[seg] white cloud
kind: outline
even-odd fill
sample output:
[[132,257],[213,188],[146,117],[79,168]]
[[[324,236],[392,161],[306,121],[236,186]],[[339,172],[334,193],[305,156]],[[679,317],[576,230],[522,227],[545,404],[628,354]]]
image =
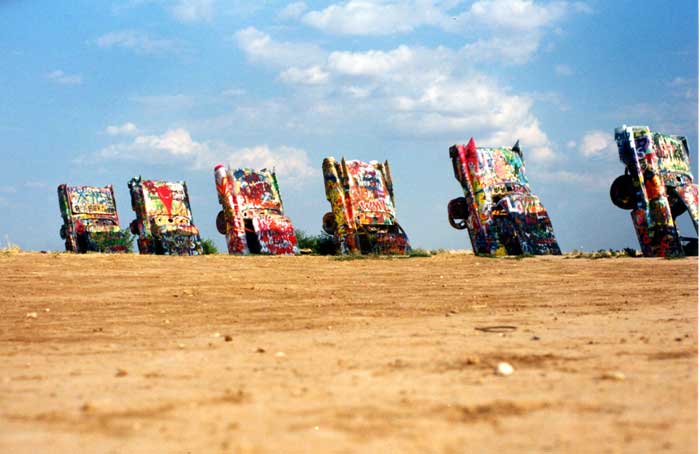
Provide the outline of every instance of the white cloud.
[[147,33],[136,30],[121,30],[108,33],[101,36],[96,40],[97,45],[102,48],[108,48],[117,47],[132,50],[137,53],[142,54],[151,54],[173,50],[175,47],[174,41],[163,39],[155,39],[150,37]]
[[[193,169],[211,171],[216,163],[221,161],[228,162],[232,167],[275,168],[282,179],[293,186],[301,186],[315,179],[319,172],[311,165],[307,152],[301,149],[287,146],[271,148],[266,145],[257,145],[252,147],[236,149],[226,144],[198,141],[193,139],[189,131],[183,128],[175,128],[158,135],[139,135],[130,142],[113,144],[103,148],[96,153],[97,157],[106,160],[135,160],[148,163],[190,165]],[[81,162],[92,162],[88,158]]]
[[297,1],[289,4],[278,13],[278,17],[282,19],[296,19],[300,17],[306,11],[308,7],[305,2]]
[[304,69],[293,67],[286,70],[280,74],[280,79],[287,83],[307,85],[319,85],[324,84],[328,81],[329,75],[328,73],[323,71],[319,66],[314,66],[309,68]]
[[303,16],[302,21],[306,24],[329,33],[344,35],[386,35],[409,32],[422,25],[436,25],[447,22],[449,19],[441,9],[432,0],[418,0],[401,2],[370,0],[351,0],[345,3],[332,5],[320,11],[311,11]]
[[[313,65],[302,67],[294,63],[282,70],[278,80],[303,85],[325,84],[329,88],[322,92],[300,93],[297,106],[291,107],[298,121],[305,115],[318,121],[357,124],[357,119],[382,123],[389,130],[393,130],[405,136],[434,137],[467,132],[491,145],[511,144],[520,138],[530,158],[542,162],[552,162],[558,158],[547,135],[532,112],[533,98],[527,95],[513,93],[495,80],[485,76],[472,69],[465,70],[462,64],[468,53],[463,49],[454,50],[443,47],[427,48],[402,45],[392,50],[369,50],[362,52],[335,51],[329,53],[315,47],[318,54]],[[254,55],[263,55],[270,60],[273,54],[283,54],[291,48],[296,49],[297,44],[277,42],[268,35],[253,29],[247,29],[253,40],[262,42],[249,47],[257,49]],[[268,112],[263,116],[272,118],[276,112]],[[256,114],[260,110],[256,105],[250,113]],[[244,45],[249,45],[251,40],[244,40]],[[267,52],[276,48],[283,51]]]
[[395,71],[402,66],[412,62],[414,58],[414,53],[409,47],[401,45],[396,49],[388,52],[371,50],[366,52],[332,52],[328,58],[328,67],[332,70],[342,74],[354,76],[380,76],[391,71]]
[[577,142],[573,140],[571,140],[567,142],[566,145],[567,148],[572,149],[576,148],[577,144]]
[[228,157],[227,161],[231,167],[243,167],[276,169],[278,175],[282,180],[291,185],[297,187],[309,182],[315,180],[319,172],[316,167],[311,165],[308,155],[304,150],[291,147],[283,146],[275,149],[271,149],[266,145],[259,145],[251,148],[244,148],[240,150],[232,152]]
[[237,32],[234,37],[238,45],[244,52],[249,60],[266,64],[274,67],[306,66],[315,64],[324,59],[324,54],[318,45],[303,43],[282,42],[273,40],[269,35],[260,31],[253,27],[249,27]]
[[54,70],[47,74],[47,78],[52,81],[62,85],[78,85],[82,84],[83,80],[81,75],[73,75],[64,73],[62,70]]
[[204,158],[209,154],[209,145],[194,141],[188,131],[182,128],[168,130],[160,135],[140,135],[136,137],[129,143],[112,144],[100,150],[97,154],[100,158],[115,160],[136,160],[148,162],[162,162],[170,158],[187,158],[194,164],[199,165]]
[[559,76],[570,76],[574,74],[574,73],[573,69],[569,66],[565,64],[556,64],[554,70],[555,68],[555,74]]
[[567,13],[570,5],[563,1],[555,1],[543,4],[530,0],[480,0],[473,3],[468,11],[458,17],[457,22],[463,24],[475,21],[492,28],[520,31],[525,30],[534,30],[551,26],[564,17]]
[[11,194],[17,193],[17,189],[15,187],[11,186],[0,186],[0,193]]
[[616,156],[617,148],[612,132],[607,132],[600,130],[594,130],[586,133],[582,139],[579,148],[581,154],[586,157],[612,157]]
[[214,16],[214,0],[178,0],[170,9],[171,14],[178,20],[183,22],[211,21]]
[[112,136],[125,135],[134,135],[138,133],[138,129],[132,122],[127,122],[122,125],[110,125],[105,128],[105,133]]
[[471,60],[490,62],[500,62],[506,64],[522,64],[527,63],[540,47],[541,37],[539,33],[533,32],[519,34],[510,32],[503,34],[493,38],[483,39],[479,39],[474,42],[466,44],[463,48],[466,57]]

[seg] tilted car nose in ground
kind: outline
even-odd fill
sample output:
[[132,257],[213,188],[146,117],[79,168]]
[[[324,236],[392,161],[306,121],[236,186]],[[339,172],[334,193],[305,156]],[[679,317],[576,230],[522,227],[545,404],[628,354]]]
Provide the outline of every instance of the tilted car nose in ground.
[[537,197],[531,192],[526,175],[521,151],[518,142],[511,148],[476,147],[473,137],[467,145],[454,145],[449,150],[455,176],[462,186],[465,196],[450,201],[448,205],[448,219],[452,227],[460,230],[468,229],[473,251],[477,254],[494,255],[519,255],[523,254],[542,255],[549,254],[560,255],[561,251],[555,238],[549,216]]
[[698,234],[698,186],[694,184],[690,166],[688,145],[685,137],[669,135],[653,132],[646,126],[623,126],[615,129],[615,137],[618,147],[620,161],[625,164],[625,173],[614,180],[610,190],[610,196],[613,203],[620,208],[631,211],[632,221],[644,256],[650,257],[698,255],[698,239],[681,236],[676,221],[677,217],[688,212]]
[[356,160],[346,161],[343,157],[339,163],[332,156],[323,160],[323,168],[326,196],[331,205],[332,211],[325,214],[323,218],[323,230],[334,237],[338,253],[346,254],[370,253],[383,254],[410,254],[410,245],[406,234],[397,221],[394,198],[393,186],[388,161],[381,164],[375,161],[368,163]]
[[127,252],[129,248],[128,239],[119,226],[119,222],[112,185],[103,187],[83,186],[69,186],[65,184],[60,184],[57,189],[60,209],[63,220],[63,224],[60,229],[60,236],[65,242],[65,247],[68,252],[84,253],[89,251],[100,252]]
[[298,253],[297,241],[291,220],[285,216],[275,172],[267,169],[255,170],[246,168],[226,169],[220,164],[214,168],[215,180],[218,196],[223,209],[218,214],[216,220],[217,230],[226,237],[229,254],[250,254],[291,255]]
[[203,252],[198,228],[194,225],[192,216],[186,182],[171,182],[151,180],[144,180],[140,177],[135,177],[130,180],[128,184],[131,196],[132,207],[137,217],[130,225],[131,232],[138,237],[137,241],[140,254],[177,255],[199,255]]

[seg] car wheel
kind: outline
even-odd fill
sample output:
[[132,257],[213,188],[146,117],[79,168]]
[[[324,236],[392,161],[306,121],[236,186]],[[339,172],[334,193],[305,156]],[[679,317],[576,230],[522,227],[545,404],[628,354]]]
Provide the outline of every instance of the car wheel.
[[216,227],[219,233],[225,235],[227,232],[227,228],[225,216],[223,210],[218,212],[216,219]]
[[332,212],[327,212],[322,219],[322,227],[323,231],[329,235],[335,235],[337,230],[337,222],[335,216]]
[[610,198],[614,205],[626,210],[633,210],[636,206],[636,192],[633,183],[632,175],[621,175],[614,180],[610,189]]
[[468,209],[465,197],[460,197],[450,201],[447,207],[449,224],[454,228],[459,230],[463,230],[467,228]]

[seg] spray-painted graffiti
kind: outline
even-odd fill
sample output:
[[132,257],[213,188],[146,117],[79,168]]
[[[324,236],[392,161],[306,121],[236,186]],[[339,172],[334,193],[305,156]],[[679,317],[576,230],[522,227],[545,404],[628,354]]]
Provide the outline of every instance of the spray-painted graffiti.
[[561,254],[548,214],[537,197],[530,190],[519,144],[509,148],[477,148],[473,138],[465,145],[454,145],[449,149],[455,176],[462,186],[465,196],[452,200],[448,205],[448,218],[451,225],[458,229],[468,229],[473,250],[478,254],[496,255],[545,254]]
[[335,238],[340,253],[351,253],[406,254],[410,252],[408,238],[396,219],[392,179],[388,162],[381,164],[377,162],[347,161],[343,158],[339,163],[334,158],[330,157],[323,160],[323,168],[326,196],[331,205],[332,211],[323,216],[323,230]]
[[698,187],[694,184],[690,166],[688,146],[685,137],[666,135],[653,132],[646,126],[623,126],[615,130],[615,137],[618,147],[620,160],[625,164],[625,174],[617,178],[611,186],[610,195],[614,204],[621,208],[631,210],[631,216],[643,255],[648,256],[668,256],[697,255],[697,238],[689,238],[681,237],[675,219],[688,210],[697,234],[698,226]]
[[63,224],[60,229],[60,236],[65,242],[66,251],[83,253],[88,251],[105,252],[126,252],[128,248],[128,240],[120,228],[112,186],[101,187],[83,186],[69,186],[65,184],[60,184],[57,189],[60,209],[63,220]]
[[169,182],[149,180],[144,180],[139,177],[130,180],[128,184],[131,195],[132,207],[136,214],[136,219],[131,223],[130,227],[133,234],[139,236],[137,241],[140,253],[145,254],[188,255],[198,255],[202,253],[201,241],[198,229],[193,223],[187,188],[185,182]]
[[285,215],[275,172],[265,169],[258,171],[246,168],[238,169],[226,169],[220,163],[214,170],[216,188],[222,208],[217,217],[217,230],[226,236],[229,254],[247,254],[254,253],[278,255],[298,254],[297,241],[291,221]]

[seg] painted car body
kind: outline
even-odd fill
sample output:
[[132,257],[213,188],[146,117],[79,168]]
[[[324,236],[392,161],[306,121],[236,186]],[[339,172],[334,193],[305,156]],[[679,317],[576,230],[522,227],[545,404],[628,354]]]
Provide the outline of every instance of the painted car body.
[[473,251],[481,255],[513,255],[530,254],[534,255],[561,254],[549,216],[537,196],[532,193],[527,179],[521,150],[518,143],[511,148],[477,147],[472,137],[467,145],[454,145],[449,150],[455,177],[461,185],[465,196],[452,200],[448,205],[448,220],[453,227],[461,230],[468,229]]
[[137,242],[140,254],[177,255],[199,255],[203,252],[198,228],[194,225],[192,216],[186,182],[171,182],[151,180],[147,180],[137,177],[130,180],[128,184],[131,196],[132,207],[136,215],[136,219],[131,223],[130,227],[133,234],[138,236]]
[[698,187],[693,182],[693,177],[690,169],[689,150],[685,137],[669,135],[653,132],[646,126],[623,126],[615,129],[615,138],[618,148],[620,161],[625,165],[625,174],[617,178],[612,184],[610,193],[613,203],[620,208],[631,210],[632,220],[643,255],[649,257],[697,255],[697,238],[686,238],[681,236],[675,219],[687,211],[691,217],[697,235],[698,227]]
[[284,209],[275,172],[267,169],[255,170],[247,168],[226,169],[220,164],[214,168],[215,183],[222,209],[217,216],[217,230],[226,236],[227,247],[229,254],[247,254],[254,253],[274,255],[292,255],[298,253],[297,240],[291,220],[284,215]]
[[369,163],[356,160],[346,161],[343,157],[339,163],[332,156],[323,160],[323,168],[326,196],[331,205],[332,211],[323,216],[323,231],[334,236],[340,253],[359,254],[375,253],[380,254],[410,254],[410,244],[406,234],[397,221],[392,180],[388,162],[380,163],[373,161]]
[[119,228],[119,221],[113,189],[111,185],[103,187],[85,186],[69,186],[65,184],[60,184],[57,189],[60,209],[63,220],[63,224],[60,229],[60,236],[65,242],[66,251],[80,253],[91,251],[98,252],[128,252],[129,246],[125,233]]

